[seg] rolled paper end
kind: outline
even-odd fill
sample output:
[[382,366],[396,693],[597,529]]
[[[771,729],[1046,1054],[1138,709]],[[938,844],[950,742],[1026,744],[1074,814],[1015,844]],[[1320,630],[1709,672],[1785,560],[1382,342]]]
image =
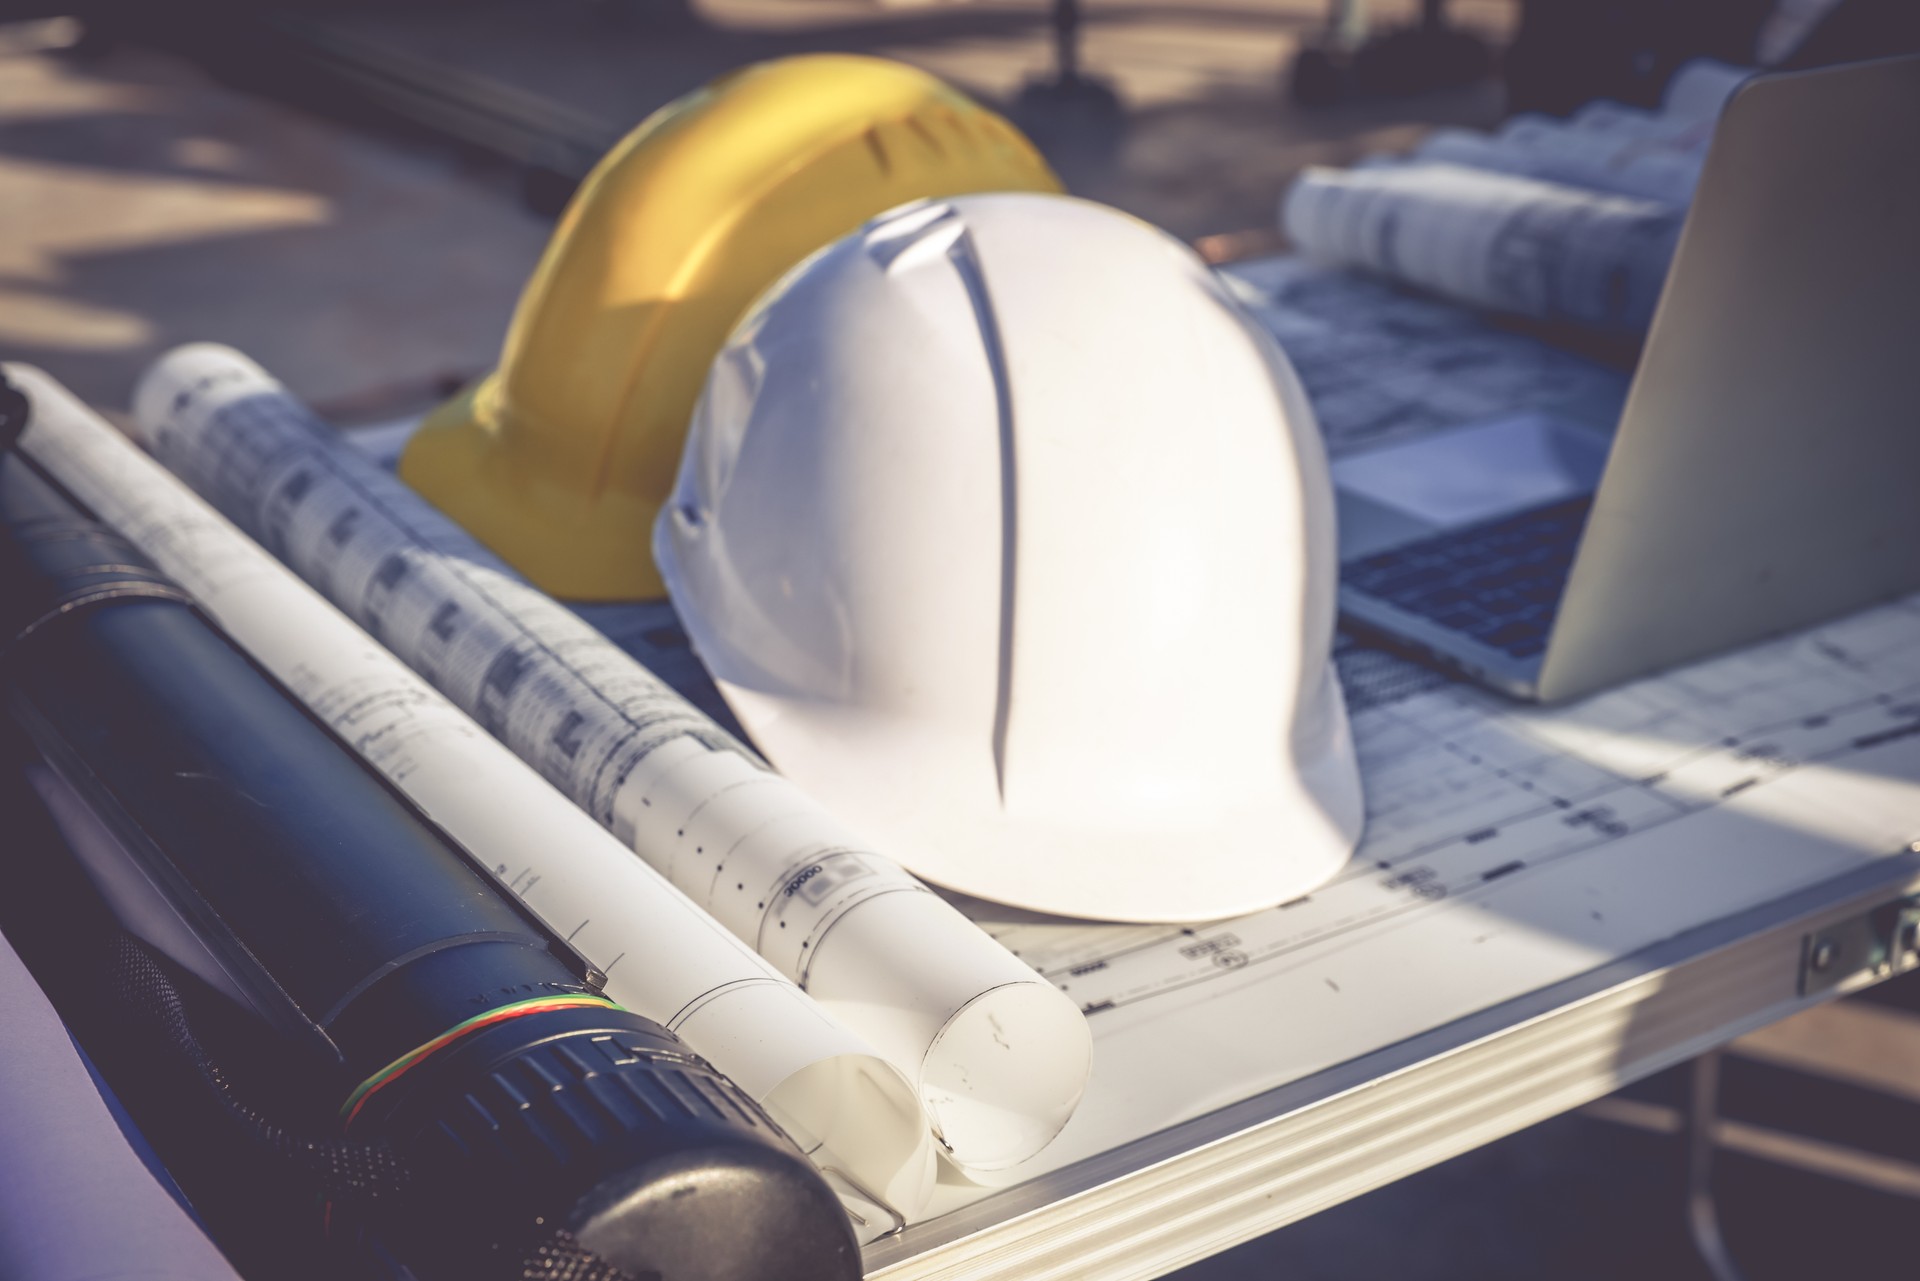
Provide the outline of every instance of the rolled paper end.
[[965,1173],[987,1180],[1036,1154],[1063,1129],[1084,1092],[1091,1066],[1092,1040],[1086,1020],[1070,999],[1050,984],[1038,979],[1000,986],[972,1000],[948,1021],[925,1058],[920,1085],[922,1099],[938,1133],[948,1137],[951,1159]]
[[824,1171],[855,1215],[871,1221],[856,1228],[863,1241],[894,1227],[886,1209],[909,1221],[924,1210],[933,1194],[937,1177],[937,1153],[920,1100],[900,1071],[828,1019],[786,983],[739,984],[715,995],[673,1025],[676,1033],[723,1070],[757,1100]]
[[816,947],[804,984],[830,1013],[898,1065],[919,1064],[916,1086],[947,1156],[964,1175],[1004,1170],[1033,1156],[1062,1129],[1084,1091],[1091,1067],[1092,1035],[1078,1007],[939,896],[918,890],[885,894],[859,904],[842,917]]
[[876,1057],[843,1056],[814,1063],[791,1076],[769,1093],[762,1103],[826,1175],[855,1221],[856,1235],[864,1243],[915,1220],[927,1208],[938,1179],[937,1150],[925,1116],[908,1082],[890,1065]]
[[156,436],[163,427],[196,403],[219,404],[248,393],[284,393],[284,387],[253,360],[231,347],[209,342],[197,342],[175,347],[157,358],[138,379],[133,396],[130,435],[151,452],[156,449]]

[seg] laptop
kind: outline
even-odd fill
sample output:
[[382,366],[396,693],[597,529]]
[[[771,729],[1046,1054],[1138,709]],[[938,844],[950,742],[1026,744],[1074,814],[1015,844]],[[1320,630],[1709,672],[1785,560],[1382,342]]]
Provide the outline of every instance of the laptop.
[[1555,703],[1920,588],[1920,69],[1916,56],[1754,78],[1734,96],[1722,118],[1618,426],[1610,439],[1590,427],[1533,414],[1485,422],[1335,461],[1333,472],[1340,519],[1341,609],[1349,625],[1519,698]]

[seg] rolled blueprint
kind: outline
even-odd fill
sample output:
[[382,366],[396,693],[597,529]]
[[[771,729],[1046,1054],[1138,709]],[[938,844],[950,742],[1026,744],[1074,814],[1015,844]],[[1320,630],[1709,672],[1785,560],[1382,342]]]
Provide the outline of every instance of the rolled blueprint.
[[1439,129],[1413,150],[1412,159],[1430,163],[1451,164],[1562,183],[1592,191],[1657,201],[1676,206],[1689,205],[1701,173],[1711,126],[1690,120],[1682,128],[1662,129],[1662,117],[1621,112],[1592,112],[1566,122],[1535,116],[1516,117],[1493,135],[1458,129]]
[[1282,201],[1283,228],[1307,257],[1325,265],[1363,268],[1462,302],[1544,319],[1569,321],[1609,330],[1640,332],[1649,323],[1679,236],[1684,212],[1666,204],[1583,191],[1563,185],[1451,165],[1423,163],[1349,171],[1311,167],[1295,181]]
[[237,1281],[237,1274],[175,1199],[165,1190],[126,1138],[57,1015],[9,945],[0,938],[0,1026],[6,1027],[5,1052],[0,1054],[0,1157],[0,1276],[57,1281]]
[[1708,61],[1695,61],[1677,72],[1662,109],[1656,113],[1605,100],[1589,103],[1564,120],[1531,113],[1513,116],[1492,134],[1460,129],[1438,129],[1410,153],[1413,160],[1457,165],[1542,179],[1595,191],[1659,201],[1680,207],[1691,203],[1722,105],[1747,72]]
[[1690,118],[1711,120],[1718,117],[1737,90],[1756,73],[1756,68],[1731,65],[1711,59],[1702,58],[1690,61],[1677,70],[1663,94],[1661,113],[1671,119]]
[[674,1031],[763,1105],[831,1176],[872,1235],[889,1228],[884,1209],[909,1217],[931,1196],[935,1161],[923,1114],[901,1074],[651,869],[631,856],[578,809],[362,631],[43,372],[9,365],[8,374],[32,399],[33,413],[19,447],[77,499],[176,579],[252,657],[605,974],[609,997]]
[[259,367],[231,349],[196,344],[168,354],[144,377],[135,397],[136,431],[158,458],[340,606],[611,831],[915,1080],[942,1147],[955,1164],[974,1177],[989,1177],[1033,1155],[1065,1124],[1085,1085],[1091,1058],[1091,1036],[1076,1005],[900,867],[869,849],[832,816],[577,616],[536,590],[395,478],[347,447]]

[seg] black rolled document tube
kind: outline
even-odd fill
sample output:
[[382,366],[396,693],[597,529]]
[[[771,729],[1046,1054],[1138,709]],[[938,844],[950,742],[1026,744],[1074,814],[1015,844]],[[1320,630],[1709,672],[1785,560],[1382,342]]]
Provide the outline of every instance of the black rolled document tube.
[[[410,1218],[397,1249],[425,1276],[466,1275],[558,1230],[626,1273],[665,1281],[744,1281],[858,1277],[859,1258],[845,1214],[822,1178],[760,1108],[665,1029],[598,996],[598,975],[262,670],[136,549],[91,518],[19,453],[0,454],[0,684],[9,714],[53,770],[97,813],[259,1013],[339,1083],[348,1136],[386,1140],[414,1174],[419,1195],[454,1201]],[[440,1220],[464,1225],[451,1242]]]

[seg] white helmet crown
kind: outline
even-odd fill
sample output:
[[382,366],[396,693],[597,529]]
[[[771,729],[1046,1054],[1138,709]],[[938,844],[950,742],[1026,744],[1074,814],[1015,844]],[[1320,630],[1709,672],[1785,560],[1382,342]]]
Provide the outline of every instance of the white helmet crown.
[[655,557],[696,648],[754,741],[776,766],[911,869],[944,887],[1033,910],[1119,920],[1200,920],[1270,907],[1324,883],[1349,857],[1362,825],[1361,791],[1341,693],[1330,662],[1336,589],[1333,505],[1324,449],[1310,408],[1284,356],[1187,247],[1133,217],[1075,198],[1003,193],[905,205],[795,267],[744,319],[716,360],[693,422],[675,493],[655,528]]

